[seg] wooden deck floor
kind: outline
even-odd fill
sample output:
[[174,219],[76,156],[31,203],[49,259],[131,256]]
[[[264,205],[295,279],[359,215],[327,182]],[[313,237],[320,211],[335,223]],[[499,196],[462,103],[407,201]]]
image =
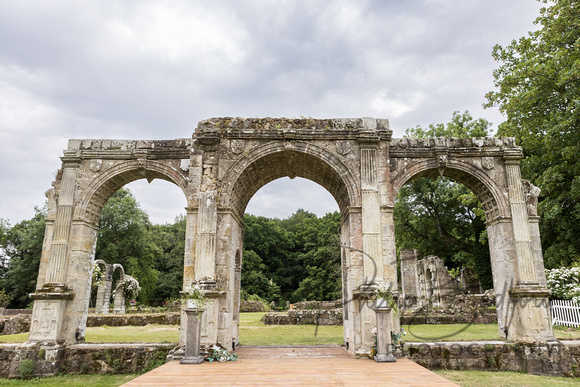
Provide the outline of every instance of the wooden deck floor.
[[458,386],[448,380],[407,359],[398,359],[396,363],[377,363],[371,360],[359,360],[351,358],[343,348],[303,347],[269,348],[241,348],[236,351],[240,358],[237,362],[217,363],[205,362],[199,365],[180,365],[177,361],[168,363],[123,385],[128,387],[143,386],[306,386],[377,386],[382,385],[409,386]]

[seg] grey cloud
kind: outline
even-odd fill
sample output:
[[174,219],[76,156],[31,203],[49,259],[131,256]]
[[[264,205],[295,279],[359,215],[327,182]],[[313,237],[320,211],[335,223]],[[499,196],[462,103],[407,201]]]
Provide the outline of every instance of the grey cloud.
[[[406,128],[449,120],[453,111],[469,109],[474,117],[485,117],[497,124],[502,120],[498,111],[481,109],[485,93],[493,88],[491,49],[495,43],[505,44],[529,31],[541,5],[529,0],[502,1],[498,0],[350,1],[317,2],[309,1],[232,1],[192,2],[184,0],[124,2],[79,0],[58,2],[34,1],[30,2],[8,1],[0,2],[0,139],[7,151],[0,155],[0,217],[17,221],[31,216],[33,205],[41,205],[68,138],[142,138],[149,139],[190,137],[198,121],[213,116],[282,116],[343,117],[372,116],[389,118],[396,136],[401,136]],[[169,204],[158,201],[159,189],[145,185],[135,188],[139,199],[157,221],[170,221],[184,209],[178,192]],[[260,195],[265,212],[289,202]],[[292,190],[303,191],[302,184],[295,179]],[[316,199],[323,209],[325,200]]]

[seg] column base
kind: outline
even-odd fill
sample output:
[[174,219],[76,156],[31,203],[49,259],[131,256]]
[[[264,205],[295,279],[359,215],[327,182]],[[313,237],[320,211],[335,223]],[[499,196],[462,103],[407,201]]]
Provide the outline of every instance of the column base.
[[396,362],[396,358],[392,355],[384,354],[378,354],[374,356],[374,360],[377,362]]
[[180,364],[200,364],[204,362],[204,357],[200,355],[201,356],[195,356],[185,357],[179,360]]
[[508,339],[518,342],[528,342],[532,343],[545,342],[549,342],[555,340],[551,321],[551,317],[548,298],[551,292],[546,288],[537,284],[532,285],[518,284],[510,290],[510,313],[506,325]]

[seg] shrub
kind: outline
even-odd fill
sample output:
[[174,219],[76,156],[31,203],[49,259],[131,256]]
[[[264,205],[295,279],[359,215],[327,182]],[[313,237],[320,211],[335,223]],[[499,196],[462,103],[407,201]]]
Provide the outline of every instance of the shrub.
[[19,363],[19,367],[20,377],[23,379],[30,379],[34,376],[35,372],[35,369],[36,365],[34,361],[30,359],[22,359]]
[[579,301],[580,297],[580,267],[574,267],[570,268],[562,267],[563,268],[550,269],[546,270],[547,286],[552,292],[551,298],[558,299],[563,299],[567,300],[572,299],[577,302]]

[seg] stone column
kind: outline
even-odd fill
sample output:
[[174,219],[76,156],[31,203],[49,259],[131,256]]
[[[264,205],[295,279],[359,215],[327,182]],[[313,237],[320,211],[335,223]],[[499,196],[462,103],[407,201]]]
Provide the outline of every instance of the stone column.
[[408,249],[400,251],[401,265],[401,278],[404,307],[410,307],[415,305],[419,296],[419,282],[417,270],[418,255],[417,250]]
[[554,339],[548,299],[550,291],[539,283],[536,271],[535,259],[532,246],[532,239],[526,201],[524,195],[520,173],[519,160],[521,156],[518,151],[518,155],[508,155],[504,156],[511,214],[514,239],[516,251],[517,283],[510,291],[511,315],[507,325],[508,339],[519,341],[545,341]]
[[361,166],[362,222],[363,246],[364,255],[363,262],[365,283],[372,283],[383,279],[383,260],[381,234],[381,214],[378,187],[377,164],[377,151],[376,146],[367,146],[365,143],[365,147],[361,147]]
[[63,163],[61,184],[57,202],[55,220],[48,261],[46,267],[46,274],[42,287],[29,296],[35,301],[32,314],[29,341],[53,341],[62,340],[61,333],[64,321],[64,314],[67,301],[73,299],[75,295],[71,288],[67,285],[68,252],[74,206],[74,197],[76,185],[76,180],[80,161],[77,157],[67,156],[65,151],[65,157],[62,158]]
[[375,307],[374,310],[376,314],[377,338],[377,353],[373,359],[377,362],[396,362],[396,360],[392,353],[391,332],[392,331],[391,324],[391,316],[392,308],[383,308]]
[[348,207],[345,212],[345,216],[341,230],[342,255],[344,253],[344,262],[345,268],[343,273],[346,277],[346,298],[344,302],[345,311],[343,312],[346,317],[345,324],[345,336],[348,340],[348,344],[349,352],[356,356],[367,356],[370,351],[369,345],[365,340],[362,332],[364,325],[362,316],[366,303],[364,299],[364,294],[361,294],[361,289],[364,284],[363,255],[363,239],[361,231],[361,211],[360,207]]
[[211,281],[215,281],[216,236],[217,220],[217,197],[218,195],[216,191],[208,191],[200,193],[199,207],[196,244],[195,257],[195,276],[197,280]]
[[204,361],[204,357],[200,355],[201,337],[201,318],[203,313],[203,309],[192,309],[186,308],[185,311],[187,318],[185,349],[184,357],[180,360],[180,364],[200,364]]
[[195,255],[197,247],[197,239],[198,207],[187,207],[185,238],[184,259],[184,266],[183,287],[195,280]]
[[505,163],[508,186],[509,199],[517,258],[518,285],[530,284],[534,285],[538,284],[535,268],[532,250],[532,243],[528,217],[526,201],[524,197],[520,174],[519,159],[512,159],[508,158]]

